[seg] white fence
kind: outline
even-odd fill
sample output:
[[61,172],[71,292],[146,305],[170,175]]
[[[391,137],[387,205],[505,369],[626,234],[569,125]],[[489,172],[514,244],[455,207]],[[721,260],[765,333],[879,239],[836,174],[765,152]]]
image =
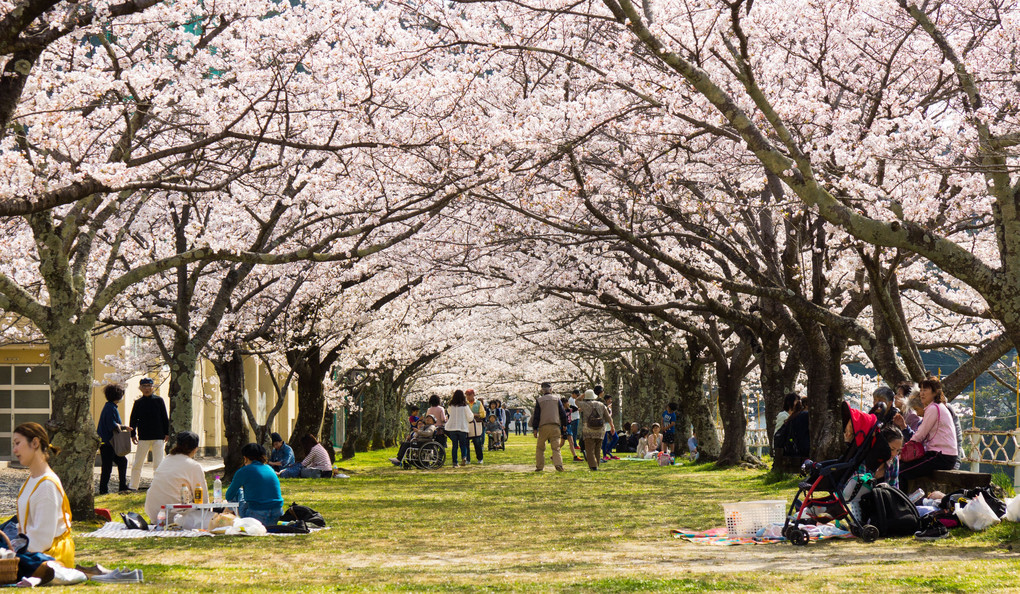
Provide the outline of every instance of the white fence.
[[[964,442],[962,446],[961,465],[969,463],[969,471],[978,472],[981,464],[1012,467],[1014,485],[1020,492],[1020,429],[1009,431],[982,431],[971,429],[964,431]],[[768,451],[769,445],[766,429],[747,429],[745,441],[748,452],[760,456]]]

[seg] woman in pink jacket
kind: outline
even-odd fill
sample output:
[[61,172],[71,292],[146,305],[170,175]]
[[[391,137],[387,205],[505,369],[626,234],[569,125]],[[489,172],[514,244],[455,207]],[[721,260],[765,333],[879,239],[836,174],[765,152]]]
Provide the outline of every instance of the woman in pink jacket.
[[958,454],[958,446],[953,415],[942,392],[941,382],[933,377],[919,382],[921,401],[925,408],[920,425],[909,441],[923,444],[925,452],[922,456],[909,462],[901,462],[900,479],[901,489],[905,492],[910,492],[909,482],[915,479],[932,475],[937,470],[949,470],[954,468]]

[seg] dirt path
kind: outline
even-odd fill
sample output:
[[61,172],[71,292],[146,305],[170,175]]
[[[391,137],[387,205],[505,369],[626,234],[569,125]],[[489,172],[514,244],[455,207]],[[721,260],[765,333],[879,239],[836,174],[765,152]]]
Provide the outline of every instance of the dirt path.
[[[636,570],[660,576],[693,573],[719,573],[777,571],[808,572],[853,566],[882,565],[894,560],[906,561],[923,559],[927,563],[963,562],[979,559],[1020,560],[1020,554],[995,549],[971,547],[934,547],[926,543],[897,542],[896,546],[869,545],[851,541],[813,543],[807,547],[797,548],[785,543],[780,544],[727,547],[695,544],[678,540],[671,542],[617,542],[610,545],[611,551],[556,551],[524,550],[499,552],[476,552],[471,555],[471,566],[477,571],[516,573],[529,573],[528,568],[588,564],[605,567],[607,573]],[[415,555],[347,555],[344,562],[349,568],[390,567],[455,567],[465,559],[465,552],[457,549],[437,549],[427,553]]]

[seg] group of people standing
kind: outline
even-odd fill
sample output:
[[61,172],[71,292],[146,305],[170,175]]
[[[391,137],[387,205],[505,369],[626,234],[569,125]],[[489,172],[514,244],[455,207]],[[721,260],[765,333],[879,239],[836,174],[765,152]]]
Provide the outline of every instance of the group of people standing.
[[[441,428],[439,440],[445,444],[447,437],[450,442],[450,453],[453,467],[466,466],[472,463],[471,451],[473,447],[476,464],[484,464],[485,439],[489,439],[488,450],[501,449],[508,436],[507,411],[499,400],[493,399],[486,405],[476,394],[474,389],[458,390],[454,391],[446,409],[442,405],[442,401],[438,395],[434,394],[430,396],[425,416],[422,420],[417,417],[418,408],[413,409],[409,421],[412,430],[409,440],[427,428],[417,426],[421,423],[427,424],[429,437]],[[395,458],[397,465],[406,448]]]
[[545,464],[545,448],[550,446],[552,464],[558,472],[564,470],[561,452],[562,445],[569,443],[575,460],[580,460],[574,449],[581,449],[584,454],[584,460],[592,471],[597,471],[601,462],[611,459],[618,459],[611,453],[619,438],[613,421],[610,398],[599,399],[603,392],[602,386],[597,386],[584,392],[583,397],[578,401],[579,390],[574,390],[574,397],[562,399],[553,394],[551,382],[542,382],[541,394],[537,400],[531,419],[532,430],[537,440],[536,451],[536,472],[543,472]]

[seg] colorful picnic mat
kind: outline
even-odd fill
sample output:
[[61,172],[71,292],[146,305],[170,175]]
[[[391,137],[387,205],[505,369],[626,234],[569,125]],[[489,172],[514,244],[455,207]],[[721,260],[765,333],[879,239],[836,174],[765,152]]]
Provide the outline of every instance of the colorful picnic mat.
[[[720,527],[704,531],[699,531],[680,529],[675,529],[671,531],[674,538],[682,539],[693,543],[720,546],[726,546],[770,544],[787,541],[783,536],[767,536],[758,538],[729,536],[725,527]],[[823,540],[835,538],[854,538],[851,533],[832,527],[832,529],[824,532],[809,532],[811,540]]]

